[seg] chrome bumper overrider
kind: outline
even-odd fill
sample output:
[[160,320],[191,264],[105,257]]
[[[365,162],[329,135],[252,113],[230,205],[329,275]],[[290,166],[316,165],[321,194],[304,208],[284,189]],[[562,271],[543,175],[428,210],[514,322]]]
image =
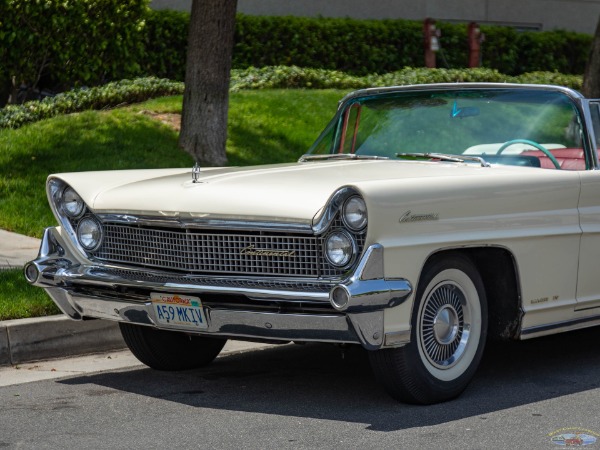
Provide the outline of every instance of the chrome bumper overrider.
[[[366,249],[354,273],[343,282],[300,280],[266,281],[255,278],[193,277],[95,263],[91,260],[82,265],[69,250],[56,228],[49,228],[45,231],[38,257],[25,266],[25,276],[31,284],[44,288],[62,311],[74,320],[93,318],[113,320],[158,327],[150,299],[150,292],[176,293],[197,296],[203,299],[208,326],[201,334],[253,339],[359,343],[370,350],[381,348],[385,341],[383,324],[384,309],[402,304],[413,291],[409,281],[402,279],[384,279],[383,274],[383,246],[375,244]],[[245,307],[244,303],[231,303],[228,298],[246,298],[249,302],[279,305],[274,309]],[[403,340],[394,339],[394,346],[408,343],[407,334]],[[216,299],[205,303],[204,295]]]

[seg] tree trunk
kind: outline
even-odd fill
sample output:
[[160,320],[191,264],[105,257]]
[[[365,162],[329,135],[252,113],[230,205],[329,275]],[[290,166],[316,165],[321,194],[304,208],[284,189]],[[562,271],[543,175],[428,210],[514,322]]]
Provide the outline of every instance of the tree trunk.
[[187,55],[181,130],[179,138],[179,145],[194,157],[199,165],[223,165],[227,163],[226,150],[227,124],[230,74],[232,59],[237,0],[193,0],[192,4]]
[[599,20],[596,29],[589,56],[586,66],[584,74],[582,90],[583,95],[589,98],[600,98],[600,18]]

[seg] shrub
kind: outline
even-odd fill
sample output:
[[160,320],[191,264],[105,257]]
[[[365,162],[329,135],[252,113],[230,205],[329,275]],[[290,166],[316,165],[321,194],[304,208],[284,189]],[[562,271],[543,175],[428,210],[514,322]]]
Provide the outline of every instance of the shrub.
[[118,106],[129,103],[139,102],[156,97],[183,93],[183,83],[150,77],[131,80],[124,80],[116,82],[112,82],[100,87],[75,89],[40,101],[33,101],[20,105],[9,105],[0,110],[0,128],[17,128],[25,124],[37,121],[58,115],[94,109],[101,109]]
[[567,75],[555,72],[536,71],[538,72],[530,72],[514,77],[515,82],[533,84],[552,84],[564,86],[577,90],[581,90],[582,86],[583,77],[578,75]]
[[140,73],[139,59],[143,51],[142,31],[149,0],[97,0],[75,1],[53,0],[2,0],[0,4],[0,53],[4,74],[1,84],[12,84],[13,90],[23,83],[34,89],[44,76],[48,83],[65,87],[81,84],[96,84],[111,80],[129,77]]
[[554,72],[536,72],[513,76],[503,74],[493,69],[480,68],[468,69],[446,69],[408,68],[385,74],[373,74],[363,77],[358,77],[341,72],[322,69],[317,69],[282,66],[274,67],[239,69],[233,69],[231,77],[231,90],[281,88],[358,89],[362,88],[398,85],[437,83],[472,82],[494,82],[503,83],[507,82],[539,84],[556,84],[581,90],[582,76],[574,75],[566,75]]
[[422,50],[421,24],[415,21],[401,20],[360,20],[352,19],[248,16],[238,15],[236,23],[235,45],[233,56],[233,66],[237,68],[288,65],[338,70],[360,75],[377,72],[388,72],[402,67],[419,65],[415,59],[421,59]]
[[[186,12],[148,9],[148,0],[88,0],[82,1],[46,0],[0,0],[0,105],[7,96],[11,78],[15,76],[16,85],[23,83],[34,87],[42,77],[44,84],[64,89],[84,85],[93,86],[112,80],[135,77],[143,74],[183,81],[185,73],[185,61],[190,15]],[[349,75],[358,76],[396,72],[405,67],[419,67],[423,65],[422,22],[407,20],[359,20],[353,19],[251,16],[238,14],[236,25],[233,67],[239,69],[254,67],[292,66],[344,72],[332,75],[344,81]],[[583,73],[593,36],[563,31],[519,32],[509,27],[481,26],[486,38],[482,48],[483,66],[507,75],[544,71],[572,74]],[[437,26],[441,31],[441,50],[437,56],[438,66],[448,69],[463,69],[468,63],[467,25],[438,22]],[[332,83],[312,72],[313,79],[301,81],[323,87]],[[266,69],[274,86],[280,83],[270,69]],[[251,81],[255,69],[247,69]]]
[[166,10],[150,10],[146,18],[144,32],[144,54],[141,58],[140,63],[142,73],[149,74],[161,78],[167,78],[180,81],[184,81],[188,33],[190,14],[185,12]]

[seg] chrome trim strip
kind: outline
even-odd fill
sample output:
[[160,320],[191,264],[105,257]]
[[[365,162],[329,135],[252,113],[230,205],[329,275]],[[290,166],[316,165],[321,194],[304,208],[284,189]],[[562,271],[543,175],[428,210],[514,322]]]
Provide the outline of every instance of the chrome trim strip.
[[126,278],[113,273],[100,266],[89,266],[73,265],[67,260],[62,261],[57,258],[46,258],[42,257],[28,263],[28,265],[35,265],[39,274],[37,280],[33,280],[33,285],[47,289],[52,287],[68,285],[93,286],[112,289],[116,286],[131,288],[156,289],[180,293],[203,293],[237,295],[244,295],[255,300],[279,300],[297,302],[304,302],[311,301],[323,303],[327,303],[329,299],[329,291],[292,290],[257,288],[243,285],[243,280],[239,286],[221,286],[215,283],[225,278],[214,278],[215,284],[201,283],[203,284],[152,281]]
[[403,330],[405,331],[391,332],[385,334],[384,345],[386,347],[400,347],[410,343],[410,338],[411,330]]
[[425,84],[420,84],[400,86],[393,86],[377,88],[369,88],[361,89],[351,92],[341,99],[339,103],[338,110],[342,109],[347,102],[359,97],[383,94],[388,94],[399,93],[409,91],[418,91],[423,90],[427,91],[436,90],[453,90],[502,88],[503,89],[538,90],[561,92],[574,99],[580,99],[584,98],[580,93],[572,89],[566,87],[551,85],[521,84],[511,83],[469,83],[447,83]]
[[575,319],[566,321],[543,325],[525,328],[521,330],[519,338],[523,340],[544,336],[556,334],[561,332],[570,331],[587,328],[594,326],[600,325],[600,314],[588,317]]
[[104,223],[112,223],[132,225],[157,226],[164,227],[186,229],[184,228],[203,229],[224,229],[240,231],[272,231],[296,233],[309,234],[313,233],[310,223],[292,222],[272,222],[241,220],[231,220],[185,217],[181,215],[172,218],[164,217],[159,218],[148,216],[141,216],[126,214],[104,213],[99,213],[95,215]]

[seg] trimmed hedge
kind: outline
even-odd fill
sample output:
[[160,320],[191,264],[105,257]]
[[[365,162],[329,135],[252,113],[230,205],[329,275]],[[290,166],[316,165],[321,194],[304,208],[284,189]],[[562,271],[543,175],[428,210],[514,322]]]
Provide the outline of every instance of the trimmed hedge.
[[422,54],[422,26],[419,22],[404,20],[365,20],[326,18],[270,17],[238,15],[236,25],[235,44],[233,56],[233,67],[237,68],[288,65],[338,70],[359,75],[388,72],[407,66],[421,66]]
[[[190,15],[186,12],[148,9],[148,0],[96,0],[74,1],[52,0],[0,0],[0,104],[7,97],[11,77],[16,76],[16,82],[34,86],[41,74],[42,85],[59,90],[78,85],[97,85],[107,81],[143,75],[149,75],[183,81],[185,73],[185,60]],[[406,67],[419,67],[423,65],[422,22],[405,20],[360,20],[352,19],[250,16],[238,14],[236,25],[233,67],[239,69],[270,66],[294,66],[341,71],[349,74],[362,76],[374,73],[391,73]],[[508,27],[481,26],[486,36],[482,51],[483,66],[511,76],[540,70],[568,74],[583,74],[593,36],[564,31],[520,32]],[[441,32],[441,49],[437,58],[439,67],[458,69],[465,67],[468,59],[467,26],[437,22]]]
[[[393,72],[404,67],[423,67],[423,47],[422,22],[405,20],[369,20],[285,17],[259,17],[239,15],[237,19],[236,38],[233,61],[234,68],[288,65],[339,70],[358,75]],[[481,26],[485,39],[482,49],[483,66],[511,75],[541,70],[571,74],[583,74],[593,36],[563,31],[519,32],[509,27]],[[440,41],[442,49],[437,55],[438,67],[453,68],[465,68],[468,64],[468,54],[467,25],[437,23],[441,33]]]
[[[581,88],[582,76],[543,72],[530,73],[515,77],[504,75],[493,69],[473,69],[451,70],[441,69],[409,68],[383,75],[376,74],[363,77],[358,77],[341,72],[322,69],[309,69],[296,67],[281,66],[277,67],[250,68],[242,70],[234,69],[231,76],[231,90],[285,88],[296,88],[335,89],[350,90],[369,87],[446,82],[510,82],[540,84],[557,84],[577,89]],[[0,110],[0,128],[17,128],[28,123],[59,115],[93,109],[102,109],[146,100],[154,97],[183,94],[184,83],[151,77],[109,83],[101,87],[74,90],[40,101],[33,101],[20,105],[10,105]]]
[[[8,97],[10,90],[23,84],[35,89],[39,82],[60,89],[82,84],[93,85],[112,80],[135,76],[141,74],[140,59],[143,54],[144,21],[148,13],[148,0],[94,0],[76,1],[54,0],[0,0],[0,95]],[[12,77],[16,80],[12,86]]]
[[183,81],[185,77],[185,67],[190,14],[186,12],[167,10],[150,10],[145,20],[144,43],[145,52],[140,61],[142,73],[162,78],[166,78]]

